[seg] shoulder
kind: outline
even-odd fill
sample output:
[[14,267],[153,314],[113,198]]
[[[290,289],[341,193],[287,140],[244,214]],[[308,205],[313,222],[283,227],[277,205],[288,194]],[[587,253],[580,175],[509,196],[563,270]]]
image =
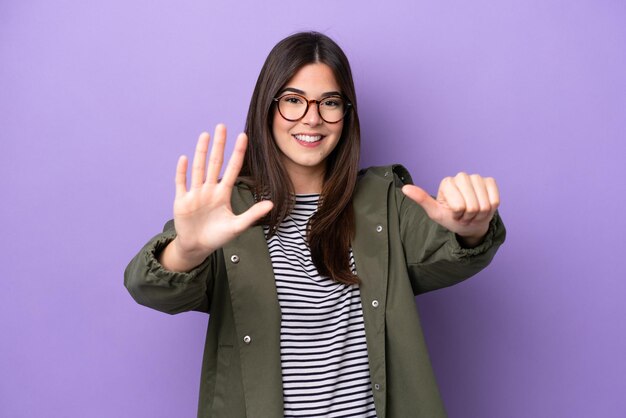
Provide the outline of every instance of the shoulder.
[[413,184],[412,177],[406,168],[399,164],[390,164],[392,165],[380,166],[374,166],[366,168],[360,170],[358,176],[358,184],[382,181],[388,183],[392,183],[392,181],[397,188],[407,184]]
[[399,212],[405,201],[405,196],[400,189],[407,184],[412,184],[412,180],[411,176],[406,168],[398,164],[391,164],[393,165],[371,167],[361,170],[360,169],[353,201],[355,208],[363,207],[367,210],[385,212],[389,211],[394,212]]

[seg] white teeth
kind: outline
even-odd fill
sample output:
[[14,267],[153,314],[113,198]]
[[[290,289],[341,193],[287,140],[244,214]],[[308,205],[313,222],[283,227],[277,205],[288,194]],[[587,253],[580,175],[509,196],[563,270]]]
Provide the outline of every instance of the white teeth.
[[316,142],[322,139],[322,136],[320,135],[311,136],[309,135],[302,135],[298,134],[300,135],[294,135],[297,140],[310,143]]

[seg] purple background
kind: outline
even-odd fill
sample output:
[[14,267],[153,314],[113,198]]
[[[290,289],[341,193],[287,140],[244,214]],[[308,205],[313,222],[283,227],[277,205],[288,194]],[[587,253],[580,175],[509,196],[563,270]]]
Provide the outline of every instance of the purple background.
[[350,57],[358,91],[363,133],[363,166],[399,162],[409,167],[416,182],[435,194],[440,179],[462,170],[496,177],[500,186],[508,240],[490,268],[466,283],[418,298],[434,366],[451,417],[626,417],[625,255],[626,2],[614,0],[395,1],[391,3],[354,1],[279,2],[122,1],[94,2],[67,1],[0,2],[0,181],[2,226],[0,312],[0,417],[195,417],[201,359],[207,316],[193,313],[171,317],[136,305],[121,284],[124,266],[171,215],[174,170],[178,154],[191,153],[198,134],[225,121],[233,138],[243,127],[249,99],[264,57],[278,40],[298,30],[317,29],[335,38]]

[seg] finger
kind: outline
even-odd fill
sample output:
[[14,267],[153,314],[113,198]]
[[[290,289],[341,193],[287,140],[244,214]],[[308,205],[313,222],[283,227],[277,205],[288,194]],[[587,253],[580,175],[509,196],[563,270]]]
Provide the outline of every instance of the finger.
[[237,138],[232,155],[231,155],[223,176],[222,181],[223,184],[232,186],[234,184],[243,164],[244,157],[248,139],[246,133],[241,133]]
[[494,213],[499,206],[500,202],[500,198],[499,189],[494,178],[490,177],[485,178],[485,184],[489,198],[491,208]]
[[466,173],[462,172],[455,175],[454,181],[465,203],[465,209],[460,220],[463,223],[470,223],[475,218],[479,211],[479,203],[470,176]]
[[183,155],[179,157],[177,164],[175,180],[176,190],[176,198],[180,198],[180,197],[184,196],[187,191],[186,186],[186,175],[188,162],[187,157]]
[[222,124],[218,124],[215,129],[214,137],[210,155],[206,180],[207,184],[217,184],[223,161],[226,138],[226,127]]
[[490,201],[484,178],[477,174],[472,174],[470,178],[478,203],[479,208],[477,213],[474,219],[476,221],[481,221],[490,218],[492,214]]
[[406,185],[402,187],[402,191],[405,195],[418,204],[422,207],[430,218],[434,220],[439,220],[441,216],[440,208],[440,204],[434,199],[425,191],[418,186],[410,185]]
[[193,161],[192,165],[191,176],[191,188],[197,188],[201,187],[204,182],[206,159],[210,137],[207,132],[203,132],[199,137],[197,142]]
[[463,217],[466,207],[465,201],[462,194],[458,188],[456,183],[453,178],[447,177],[442,180],[438,194],[438,198],[451,212],[453,219],[458,221]]
[[273,202],[265,200],[267,201],[262,201],[255,204],[243,213],[237,216],[236,221],[236,227],[237,233],[242,232],[264,216],[273,208]]

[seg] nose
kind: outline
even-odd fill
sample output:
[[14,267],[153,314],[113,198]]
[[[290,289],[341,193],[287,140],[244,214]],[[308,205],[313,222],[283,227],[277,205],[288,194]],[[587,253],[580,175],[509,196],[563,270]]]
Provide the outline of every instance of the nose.
[[318,105],[315,100],[311,100],[307,111],[303,118],[304,123],[310,126],[316,126],[322,123],[322,120],[318,110]]

